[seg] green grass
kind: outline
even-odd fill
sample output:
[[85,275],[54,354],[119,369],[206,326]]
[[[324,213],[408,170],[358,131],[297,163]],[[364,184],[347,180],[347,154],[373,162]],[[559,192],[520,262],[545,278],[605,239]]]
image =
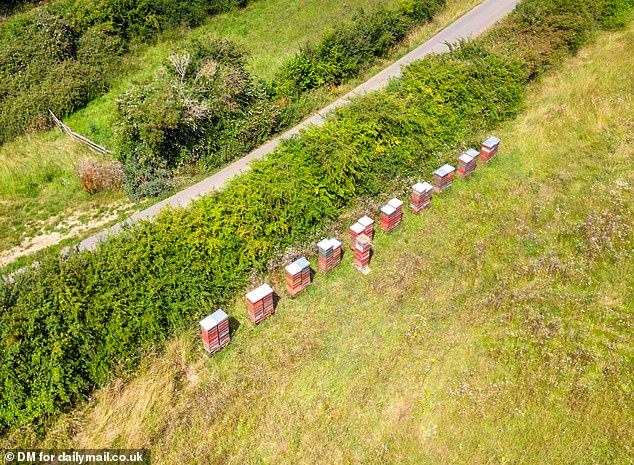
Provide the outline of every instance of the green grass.
[[[595,464],[628,464],[634,462],[634,385],[633,296],[634,278],[634,174],[632,170],[634,122],[634,24],[624,32],[604,33],[562,68],[532,86],[524,113],[495,133],[503,139],[498,157],[467,180],[457,180],[445,194],[434,196],[433,207],[418,217],[406,212],[402,226],[392,234],[377,233],[370,275],[364,276],[351,267],[352,255],[348,250],[342,264],[330,275],[320,275],[305,293],[293,300],[283,296],[274,316],[255,329],[248,320],[242,299],[227,309],[235,320],[232,345],[209,359],[202,353],[195,321],[190,332],[172,341],[164,355],[151,357],[137,375],[97,392],[87,407],[62,420],[50,432],[45,446],[104,447],[150,447],[154,463],[344,463]],[[269,278],[282,295],[283,277],[279,271]]]
[[[126,58],[125,68],[129,69],[129,74],[115,82],[110,92],[92,102],[85,108],[65,120],[72,129],[109,148],[113,147],[113,119],[117,97],[135,82],[153,76],[169,52],[186,36],[198,36],[209,33],[238,42],[250,53],[249,66],[254,73],[265,78],[270,78],[284,60],[291,56],[307,41],[316,41],[326,29],[336,22],[349,18],[360,8],[370,9],[381,3],[377,0],[350,0],[343,2],[324,2],[320,0],[258,0],[244,9],[213,17],[205,25],[191,31],[173,31],[165,35],[156,45],[139,49]],[[101,206],[119,202],[126,196],[120,191],[89,196],[85,194],[73,172],[78,161],[89,153],[86,149],[73,143],[55,129],[48,132],[27,135],[0,147],[0,253],[18,244],[26,237],[31,237],[39,231],[39,223],[57,215],[61,218],[83,211],[93,211]],[[305,111],[309,113],[324,106],[379,71],[390,62],[397,59],[429,38],[482,0],[449,0],[444,10],[437,15],[431,23],[417,28],[389,60],[382,60],[361,76],[338,89],[316,92],[306,103]],[[200,175],[184,182],[199,180]],[[158,199],[143,203],[146,207]]]

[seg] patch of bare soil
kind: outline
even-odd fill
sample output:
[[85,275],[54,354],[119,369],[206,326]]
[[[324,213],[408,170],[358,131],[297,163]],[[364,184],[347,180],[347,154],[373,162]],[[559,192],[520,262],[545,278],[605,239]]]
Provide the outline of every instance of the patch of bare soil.
[[6,266],[20,257],[32,254],[38,251],[57,244],[64,239],[78,237],[87,232],[92,231],[116,220],[120,214],[131,211],[133,204],[125,202],[119,202],[112,205],[109,212],[99,214],[95,211],[69,212],[68,216],[61,214],[39,223],[40,235],[24,238],[20,244],[9,249],[0,252],[0,267]]

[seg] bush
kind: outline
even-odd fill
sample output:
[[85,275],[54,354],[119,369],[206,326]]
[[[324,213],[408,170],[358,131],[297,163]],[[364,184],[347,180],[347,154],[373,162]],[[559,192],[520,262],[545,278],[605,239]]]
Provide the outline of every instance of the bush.
[[[152,222],[142,222],[134,228],[110,239],[95,250],[61,259],[55,254],[15,277],[15,283],[0,282],[0,431],[29,424],[45,427],[47,420],[85,400],[92,390],[119,374],[133,369],[149,348],[159,345],[178,328],[191,328],[204,311],[230,301],[244,287],[253,268],[263,270],[274,251],[305,239],[341,213],[359,194],[372,194],[385,189],[395,178],[420,173],[428,174],[442,160],[442,153],[474,137],[476,133],[514,116],[521,106],[528,63],[489,51],[491,46],[502,48],[509,41],[522,41],[520,36],[504,36],[495,32],[487,40],[467,44],[446,55],[430,56],[405,68],[402,79],[394,81],[386,90],[356,99],[321,126],[308,129],[299,137],[282,143],[267,159],[256,162],[248,173],[233,180],[225,189],[193,203],[190,208],[164,211]],[[575,41],[547,41],[555,46],[572,49]],[[525,0],[525,9],[548,0]],[[524,21],[514,14],[507,22]],[[507,24],[501,30],[520,31]],[[553,20],[537,15],[536,22]],[[548,9],[538,9],[539,14],[548,14]],[[561,51],[549,50],[554,57]]]
[[[278,122],[279,108],[272,103],[266,87],[252,78],[246,70],[243,52],[232,43],[213,39],[205,39],[191,42],[170,55],[164,69],[152,82],[135,86],[119,100],[117,119],[118,149],[117,156],[125,165],[127,191],[133,199],[150,193],[161,194],[159,188],[170,189],[169,177],[184,166],[198,163],[207,169],[219,166],[254,148],[271,134]],[[151,189],[145,183],[152,183]]]
[[404,0],[397,9],[381,8],[369,14],[361,12],[354,17],[351,23],[341,25],[325,35],[316,46],[304,48],[281,68],[274,79],[274,86],[277,96],[296,99],[304,92],[325,85],[338,85],[355,76],[376,59],[388,56],[392,48],[403,39],[415,25],[428,21],[445,4],[445,0]]
[[124,175],[122,167],[119,162],[112,160],[104,161],[94,158],[85,158],[79,162],[75,170],[76,174],[80,178],[81,184],[85,191],[90,194],[105,190],[110,190],[118,188],[123,185]]
[[526,78],[530,80],[559,62],[570,52],[575,52],[588,38],[597,27],[613,27],[622,22],[634,5],[634,0],[599,0],[595,1],[577,0],[534,0],[522,2],[502,25],[489,34],[488,42],[495,50],[510,56],[514,56],[525,63]]
[[[192,26],[199,25],[208,14],[215,14],[247,3],[239,0],[184,1],[148,0],[61,0],[14,16],[0,26],[0,143],[10,140],[31,129],[42,126],[42,120],[48,121],[48,108],[52,109],[58,116],[63,117],[85,106],[90,100],[106,92],[112,79],[124,71],[120,66],[128,42],[153,41],[161,31],[185,25]],[[28,100],[36,100],[36,103],[24,105]]]

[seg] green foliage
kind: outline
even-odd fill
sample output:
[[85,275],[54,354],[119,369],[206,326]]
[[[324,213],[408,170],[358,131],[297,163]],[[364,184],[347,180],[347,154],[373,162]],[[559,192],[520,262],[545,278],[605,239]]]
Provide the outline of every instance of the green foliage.
[[235,0],[197,1],[192,2],[157,0],[134,1],[130,0],[63,0],[31,11],[16,15],[0,26],[0,144],[30,130],[41,130],[49,125],[47,109],[51,109],[60,116],[65,116],[83,107],[91,100],[105,92],[114,76],[124,71],[121,67],[121,59],[131,41],[151,41],[162,31],[181,26],[194,26],[200,24],[207,15],[222,12],[247,2]]
[[[170,189],[169,173],[177,173],[182,166],[198,164],[207,170],[219,167],[254,148],[272,133],[296,121],[304,106],[301,96],[315,88],[328,84],[339,84],[352,77],[378,57],[384,57],[392,46],[399,43],[416,23],[428,20],[444,2],[430,0],[426,2],[411,2],[398,9],[381,8],[370,14],[359,13],[350,25],[345,24],[326,34],[315,48],[307,48],[288,61],[281,72],[289,78],[275,80],[272,91],[264,84],[255,80],[246,72],[244,56],[241,50],[229,42],[214,40],[193,40],[174,51],[166,61],[163,72],[152,82],[135,86],[120,99],[118,109],[118,158],[126,164],[126,190],[133,199]],[[279,96],[293,96],[293,102],[281,100],[273,102],[273,93]]]
[[4,0],[0,5],[0,14],[10,14],[17,10],[28,7],[29,5],[36,4],[40,1],[38,0]]
[[282,67],[275,77],[274,87],[278,97],[297,98],[304,92],[325,85],[338,85],[356,75],[376,59],[386,57],[393,46],[400,42],[415,25],[431,20],[432,16],[445,4],[444,0],[405,0],[396,8],[382,8],[368,14],[361,12],[354,17],[351,23],[342,24],[324,36],[317,45],[305,47]]
[[[61,259],[56,255],[42,260],[39,266],[16,276],[14,284],[0,284],[0,431],[30,423],[44,426],[47,419],[82,402],[93,389],[104,384],[116,374],[133,369],[146,350],[163,342],[176,328],[190,327],[203,312],[231,300],[246,284],[252,268],[263,270],[273,251],[305,239],[341,213],[359,194],[372,194],[383,190],[397,177],[429,172],[445,151],[466,141],[479,132],[515,115],[522,103],[526,76],[526,55],[510,58],[490,51],[496,41],[488,39],[487,45],[468,43],[446,55],[432,56],[411,65],[388,89],[360,98],[339,111],[320,128],[310,128],[297,138],[286,142],[266,159],[255,163],[251,171],[232,181],[226,189],[194,203],[190,208],[164,211],[159,217],[112,238],[93,251]],[[251,83],[231,65],[221,62],[207,69],[203,60],[192,60],[192,74],[183,73],[159,84],[169,97],[187,91],[195,98],[231,103],[221,111],[231,112],[234,105],[250,99]],[[161,132],[148,138],[138,159],[170,163],[150,152],[153,146],[168,143]],[[552,55],[576,48],[575,40],[549,43],[562,49],[548,51]],[[167,103],[178,130],[181,119],[180,107]],[[498,46],[522,37],[495,35]],[[147,128],[157,121],[164,123],[160,116],[150,116]],[[545,0],[526,0],[525,9]],[[553,19],[537,16],[532,20],[537,23]],[[537,9],[535,14],[549,14],[548,9]],[[525,21],[518,14],[508,21]],[[228,75],[217,82],[223,68]],[[226,96],[243,96],[234,102]]]
[[149,83],[135,86],[120,99],[118,109],[119,157],[125,164],[127,190],[133,199],[169,188],[168,177],[183,165],[197,162],[208,168],[219,166],[248,151],[266,139],[276,126],[279,108],[273,104],[266,88],[246,72],[242,51],[229,42],[210,39],[193,41],[170,55],[162,73]]

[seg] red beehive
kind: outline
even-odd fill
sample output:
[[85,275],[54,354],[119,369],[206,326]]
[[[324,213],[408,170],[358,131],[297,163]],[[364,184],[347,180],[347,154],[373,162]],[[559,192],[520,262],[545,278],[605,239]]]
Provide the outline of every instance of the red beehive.
[[452,185],[455,169],[454,167],[448,164],[445,164],[434,172],[433,187],[434,191],[439,192],[443,191]]
[[258,324],[270,315],[274,313],[273,290],[268,284],[263,284],[263,285],[250,292],[246,295],[249,318],[256,324]]
[[297,295],[310,285],[311,281],[310,267],[310,263],[306,258],[302,257],[285,268],[286,274],[286,287],[289,294],[293,297]]
[[350,227],[350,246],[353,250],[355,248],[356,238],[357,237],[361,234],[363,234],[365,230],[364,226],[357,222]]
[[364,234],[370,238],[370,240],[373,240],[374,232],[373,228],[374,226],[374,220],[373,220],[367,216],[364,216],[358,220],[358,223],[364,227],[364,229],[363,234]]
[[217,311],[200,321],[201,333],[204,347],[207,352],[211,354],[219,350],[228,345],[230,341],[229,322],[228,316],[223,310],[219,309]]
[[495,157],[497,153],[499,144],[501,140],[493,135],[486,140],[482,144],[480,155],[480,160],[485,163],[488,163],[491,159]]
[[364,234],[360,234],[356,239],[355,244],[354,255],[354,259],[353,266],[354,266],[361,271],[367,271],[370,259],[371,249],[371,241],[369,237]]
[[477,158],[475,158],[467,152],[458,158],[458,164],[457,171],[458,175],[464,178],[468,177],[470,175],[475,171],[477,162]]
[[419,212],[430,205],[433,187],[428,182],[420,183],[420,182],[415,184],[412,188],[412,193],[410,207],[412,211],[416,214],[421,213]]
[[329,272],[339,264],[341,259],[341,242],[333,238],[329,239],[324,239],[318,243],[318,270],[321,272]]
[[400,223],[400,218],[401,216],[398,212],[392,205],[386,205],[381,208],[381,228],[383,231],[390,232],[394,230]]

